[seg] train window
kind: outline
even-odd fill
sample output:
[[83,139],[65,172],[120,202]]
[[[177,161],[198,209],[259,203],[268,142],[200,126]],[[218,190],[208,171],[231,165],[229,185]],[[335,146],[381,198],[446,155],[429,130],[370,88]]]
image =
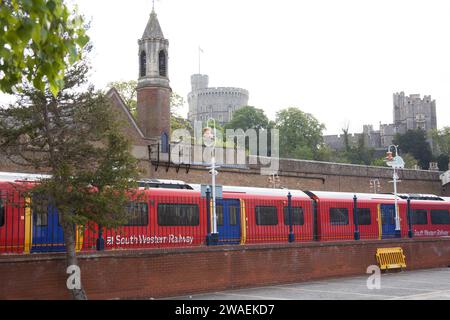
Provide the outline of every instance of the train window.
[[358,221],[358,225],[371,225],[371,215],[370,208],[357,208]]
[[239,207],[231,206],[229,208],[229,216],[230,222],[228,223],[232,226],[234,226],[238,225],[239,217]]
[[[304,219],[303,208],[301,207],[292,207],[292,224],[295,225],[304,225]],[[285,225],[289,225],[289,212],[288,207],[284,207],[284,223]]]
[[434,224],[450,224],[450,214],[448,210],[431,210],[431,223]]
[[256,206],[255,208],[256,224],[259,225],[278,225],[278,217],[277,208],[274,206]]
[[349,224],[349,220],[348,209],[346,208],[330,208],[329,214],[330,216],[330,224],[333,225],[347,225]]
[[219,226],[223,226],[224,224],[223,210],[223,206],[221,205],[217,205],[216,208],[217,224]]
[[158,204],[158,214],[157,212],[158,224],[161,226],[199,226],[199,210],[198,205],[194,204]]
[[6,212],[5,205],[3,199],[0,199],[0,227],[4,226],[5,222],[5,210]]
[[38,227],[43,227],[48,225],[48,210],[49,205],[48,200],[38,196],[34,196],[36,197],[33,197],[33,203],[31,207],[32,211],[33,221],[34,225]]
[[414,225],[424,225],[428,224],[427,214],[427,210],[417,209],[418,210],[413,210],[411,214],[411,223]]
[[129,202],[126,207],[128,220],[128,223],[123,226],[148,226],[148,205],[147,203],[135,202]]

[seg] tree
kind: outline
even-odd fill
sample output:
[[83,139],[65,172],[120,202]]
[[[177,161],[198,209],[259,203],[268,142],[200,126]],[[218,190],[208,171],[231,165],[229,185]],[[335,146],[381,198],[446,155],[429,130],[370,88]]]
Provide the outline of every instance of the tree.
[[445,127],[440,130],[434,130],[431,132],[431,136],[436,147],[435,150],[438,149],[437,155],[437,159],[439,170],[443,171],[447,171],[449,168],[450,146],[450,127]]
[[128,108],[133,116],[136,117],[137,109],[136,111],[137,103],[137,80],[130,80],[128,81],[116,81],[108,83],[108,88],[115,88],[119,92],[125,103]]
[[449,170],[449,163],[450,159],[449,155],[445,154],[440,154],[437,158],[438,167],[440,171],[445,171]]
[[441,154],[448,155],[450,156],[450,127],[444,127],[443,129],[439,130],[434,130],[431,132],[431,136],[433,140],[436,144]]
[[358,139],[358,144],[355,146],[349,146],[347,141],[346,149],[343,154],[346,159],[348,163],[356,164],[369,165],[373,162],[373,158],[375,151],[373,148],[369,148],[365,146],[364,136],[362,134]]
[[89,40],[85,32],[83,17],[79,15],[74,10],[71,14],[63,0],[41,0],[37,1],[25,0],[0,0],[0,90],[10,94],[21,88],[23,80],[33,83],[34,88],[44,91],[47,82],[50,91],[54,96],[63,87],[64,73],[67,64],[72,64],[81,59],[82,50]]
[[398,145],[401,153],[410,153],[414,158],[418,160],[419,166],[423,169],[428,169],[429,163],[433,158],[431,148],[429,144],[426,139],[426,132],[420,129],[415,130],[408,130],[404,135],[397,134],[393,140],[393,144]]
[[[267,117],[262,109],[256,108],[252,106],[245,106],[240,109],[234,112],[231,121],[224,125],[224,133],[228,129],[238,130],[241,129],[245,132],[249,129],[253,129],[258,132],[257,139],[256,153],[260,155],[260,151],[259,141],[260,137],[259,135],[259,131],[264,130],[270,130],[274,125]],[[230,147],[237,145],[237,138],[235,138],[234,141],[227,141],[227,145]],[[270,154],[271,146],[271,141],[269,137],[266,144],[268,144],[267,149],[268,154]],[[249,142],[246,140],[245,145],[246,149],[250,149]]]
[[[30,86],[25,86],[19,96],[17,103],[6,108],[0,109],[0,151],[7,156],[10,161],[24,166],[31,167],[50,174],[51,178],[43,180],[32,190],[32,194],[44,195],[58,211],[64,232],[67,266],[78,265],[75,249],[75,225],[86,225],[88,221],[93,221],[107,228],[113,228],[125,223],[127,219],[125,207],[136,186],[138,175],[137,162],[131,154],[129,142],[120,134],[118,118],[104,94],[94,91],[92,86],[84,92],[79,89],[85,84],[88,66],[81,60],[67,71],[64,81],[64,86],[55,97],[48,86],[44,92]],[[72,290],[73,297],[78,300],[87,298],[83,288]]]
[[191,123],[186,119],[182,117],[174,115],[172,115],[170,120],[171,126],[171,132],[172,132],[178,129],[187,129],[192,135],[193,133],[193,129]]
[[184,98],[175,92],[173,92],[171,93],[170,102],[170,109],[171,117],[181,117],[179,114],[180,110],[184,105],[185,103]]
[[245,131],[251,128],[256,130],[265,129],[270,129],[270,123],[267,117],[262,109],[259,109],[252,106],[246,106],[238,110],[233,113],[233,116],[231,121],[225,125],[225,129],[241,129]]
[[326,128],[315,117],[310,114],[303,112],[297,108],[292,107],[279,111],[276,115],[276,128],[279,129],[280,145],[280,156],[301,159],[316,159],[323,143],[322,131]]

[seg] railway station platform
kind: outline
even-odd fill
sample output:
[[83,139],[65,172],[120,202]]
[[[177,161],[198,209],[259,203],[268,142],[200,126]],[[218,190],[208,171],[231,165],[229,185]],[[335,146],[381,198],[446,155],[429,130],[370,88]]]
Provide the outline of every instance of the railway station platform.
[[450,267],[448,268],[441,268],[400,272],[396,271],[390,271],[390,273],[381,274],[380,289],[368,289],[367,284],[367,279],[371,275],[341,278],[337,278],[293,284],[283,284],[264,287],[222,291],[195,295],[176,297],[171,299],[178,300],[450,300]]

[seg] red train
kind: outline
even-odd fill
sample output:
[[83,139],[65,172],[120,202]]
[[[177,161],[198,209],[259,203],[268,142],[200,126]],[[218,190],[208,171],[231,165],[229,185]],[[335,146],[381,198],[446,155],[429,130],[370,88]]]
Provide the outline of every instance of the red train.
[[[394,196],[389,194],[369,194],[237,187],[224,186],[222,198],[216,201],[218,244],[248,244],[274,242],[301,241],[327,241],[363,239],[380,239],[402,237],[448,237],[450,233],[450,199],[431,195],[399,195],[396,201],[400,218],[396,219]],[[207,244],[212,228],[211,203],[208,209],[206,199],[201,195],[200,186],[173,181],[152,180],[142,182],[145,197],[138,202],[130,202],[127,208],[130,216],[128,223],[115,230],[103,230],[102,237],[105,241],[105,249],[125,249],[198,246]],[[29,206],[34,200],[23,198],[20,188],[31,188],[33,183],[20,181],[12,176],[5,177],[0,174],[0,253],[27,253],[65,251],[62,229],[57,211],[50,203],[38,206]],[[99,237],[97,225],[91,222],[90,226],[77,226],[77,251],[96,250],[96,244]],[[292,196],[289,208],[288,193]]]

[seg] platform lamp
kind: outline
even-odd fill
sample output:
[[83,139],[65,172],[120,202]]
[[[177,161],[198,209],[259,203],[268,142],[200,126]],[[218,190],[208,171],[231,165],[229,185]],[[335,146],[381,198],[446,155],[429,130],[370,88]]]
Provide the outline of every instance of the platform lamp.
[[[399,169],[403,169],[405,165],[404,161],[399,155],[398,150],[398,146],[394,145],[390,145],[388,148],[387,153],[385,160],[387,165],[393,168],[393,177],[395,204],[395,233],[398,238],[401,234],[400,223],[400,219],[398,209],[397,188],[398,176],[396,170]],[[395,156],[394,158],[391,149],[393,146],[395,149]]]
[[[207,121],[206,127],[203,130],[203,142],[207,147],[212,148],[211,167],[207,167],[210,171],[212,182],[211,186],[212,198],[212,230],[210,240],[210,244],[217,244],[218,242],[217,218],[216,211],[216,176],[219,174],[217,170],[219,168],[216,164],[215,156],[216,138],[216,124],[215,119],[210,118]],[[211,121],[214,126],[208,126]]]

